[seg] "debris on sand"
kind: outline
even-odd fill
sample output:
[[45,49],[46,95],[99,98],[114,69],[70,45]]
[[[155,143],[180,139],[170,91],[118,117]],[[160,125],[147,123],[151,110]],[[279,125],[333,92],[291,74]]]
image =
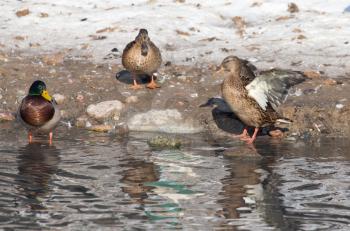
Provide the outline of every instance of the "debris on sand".
[[21,17],[29,15],[30,13],[29,9],[24,9],[17,11],[16,14],[17,17]]
[[288,12],[292,13],[296,13],[299,12],[299,8],[296,4],[292,2],[293,3],[289,3],[288,6]]
[[232,18],[232,20],[236,28],[237,32],[238,35],[242,38],[245,33],[246,26],[247,24],[245,20],[240,16],[236,16]]

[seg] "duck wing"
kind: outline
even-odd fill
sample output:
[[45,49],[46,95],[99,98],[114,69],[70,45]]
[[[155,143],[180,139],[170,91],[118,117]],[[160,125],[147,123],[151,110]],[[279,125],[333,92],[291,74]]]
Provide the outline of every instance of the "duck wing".
[[260,72],[259,76],[246,86],[247,91],[249,96],[253,98],[259,105],[262,109],[266,111],[270,107],[276,110],[279,105],[284,102],[288,94],[289,88],[306,80],[306,77],[300,72],[285,70],[272,69],[272,70]]
[[252,82],[255,78],[258,71],[258,69],[252,64],[248,61],[248,60],[240,59],[241,63],[241,69],[240,76],[245,85],[247,85]]

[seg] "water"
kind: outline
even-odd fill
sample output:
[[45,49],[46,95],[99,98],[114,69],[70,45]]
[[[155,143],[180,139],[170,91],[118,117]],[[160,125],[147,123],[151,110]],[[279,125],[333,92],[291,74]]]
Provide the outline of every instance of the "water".
[[0,137],[0,229],[11,230],[148,230],[334,230],[350,230],[350,162],[349,139],[323,139],[315,143],[275,141],[267,137],[259,139],[254,148],[234,141],[211,141],[202,136],[180,136],[184,143],[180,150],[151,150],[146,141],[156,134],[132,134],[128,137],[120,137],[108,134],[90,133],[82,130],[60,128],[55,137],[53,145],[48,145],[44,136],[32,144],[28,144],[24,133],[2,125]]

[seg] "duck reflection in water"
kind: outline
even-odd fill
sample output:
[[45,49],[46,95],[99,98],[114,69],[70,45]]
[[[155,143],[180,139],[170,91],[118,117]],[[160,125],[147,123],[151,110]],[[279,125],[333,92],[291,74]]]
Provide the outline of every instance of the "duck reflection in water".
[[122,172],[123,177],[120,181],[126,185],[122,187],[122,191],[126,193],[133,199],[135,204],[143,205],[147,203],[145,201],[148,197],[148,193],[155,187],[145,185],[145,183],[150,182],[154,182],[159,180],[159,171],[154,163],[138,159],[130,158],[127,162],[120,165],[121,167],[127,169]]
[[41,202],[42,198],[45,198],[50,190],[51,179],[53,174],[57,172],[59,161],[60,163],[59,151],[53,145],[49,145],[45,143],[30,143],[25,146],[19,149],[20,154],[17,158],[18,166],[18,178],[16,179],[18,186],[19,193],[25,196],[25,203],[29,203],[28,204],[32,210],[36,210],[45,209]]
[[[258,142],[253,150],[251,147],[245,145],[232,147],[225,150],[222,154],[225,161],[225,167],[229,173],[225,177],[221,179],[222,186],[220,194],[223,198],[217,201],[222,206],[222,210],[217,211],[217,215],[229,219],[236,219],[243,216],[237,208],[255,208],[255,206],[259,206],[259,210],[264,214],[264,217],[268,217],[267,222],[274,225],[278,224],[283,226],[284,219],[282,215],[281,202],[275,194],[271,194],[267,188],[265,178],[261,178],[265,174],[268,176],[272,172],[271,168],[277,159],[279,159],[284,152],[290,148],[288,143],[275,142],[273,139],[265,139],[265,142]],[[253,198],[256,203],[250,204],[245,202],[245,197]],[[223,223],[221,227],[227,227],[227,223]],[[244,213],[249,212],[249,209],[243,212]]]

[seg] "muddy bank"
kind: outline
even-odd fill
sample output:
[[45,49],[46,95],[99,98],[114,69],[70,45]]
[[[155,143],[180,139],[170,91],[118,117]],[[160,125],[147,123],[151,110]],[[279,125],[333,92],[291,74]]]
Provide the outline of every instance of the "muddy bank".
[[[55,96],[62,111],[63,121],[87,130],[125,132],[129,130],[136,131],[150,131],[174,133],[189,133],[206,132],[216,137],[228,136],[225,131],[238,133],[242,126],[239,121],[235,120],[232,114],[208,107],[198,107],[212,97],[220,95],[220,86],[222,78],[213,76],[214,68],[218,63],[189,66],[177,66],[168,62],[159,69],[158,81],[162,88],[151,90],[144,87],[148,80],[146,76],[140,77],[139,82],[143,84],[143,89],[136,91],[130,89],[130,76],[120,65],[109,62],[99,64],[93,63],[84,58],[74,59],[67,54],[61,53],[28,57],[24,57],[19,54],[6,54],[2,53],[0,58],[0,112],[15,112],[21,100],[34,80],[41,79],[45,81],[51,94]],[[281,113],[295,122],[284,128],[286,136],[297,136],[308,137],[321,135],[338,136],[345,136],[350,134],[350,105],[349,101],[350,91],[350,77],[339,77],[333,80],[325,76],[311,75],[308,80],[292,89],[287,101],[280,107]],[[268,134],[264,129],[261,134]],[[107,109],[103,109],[100,103]]]

